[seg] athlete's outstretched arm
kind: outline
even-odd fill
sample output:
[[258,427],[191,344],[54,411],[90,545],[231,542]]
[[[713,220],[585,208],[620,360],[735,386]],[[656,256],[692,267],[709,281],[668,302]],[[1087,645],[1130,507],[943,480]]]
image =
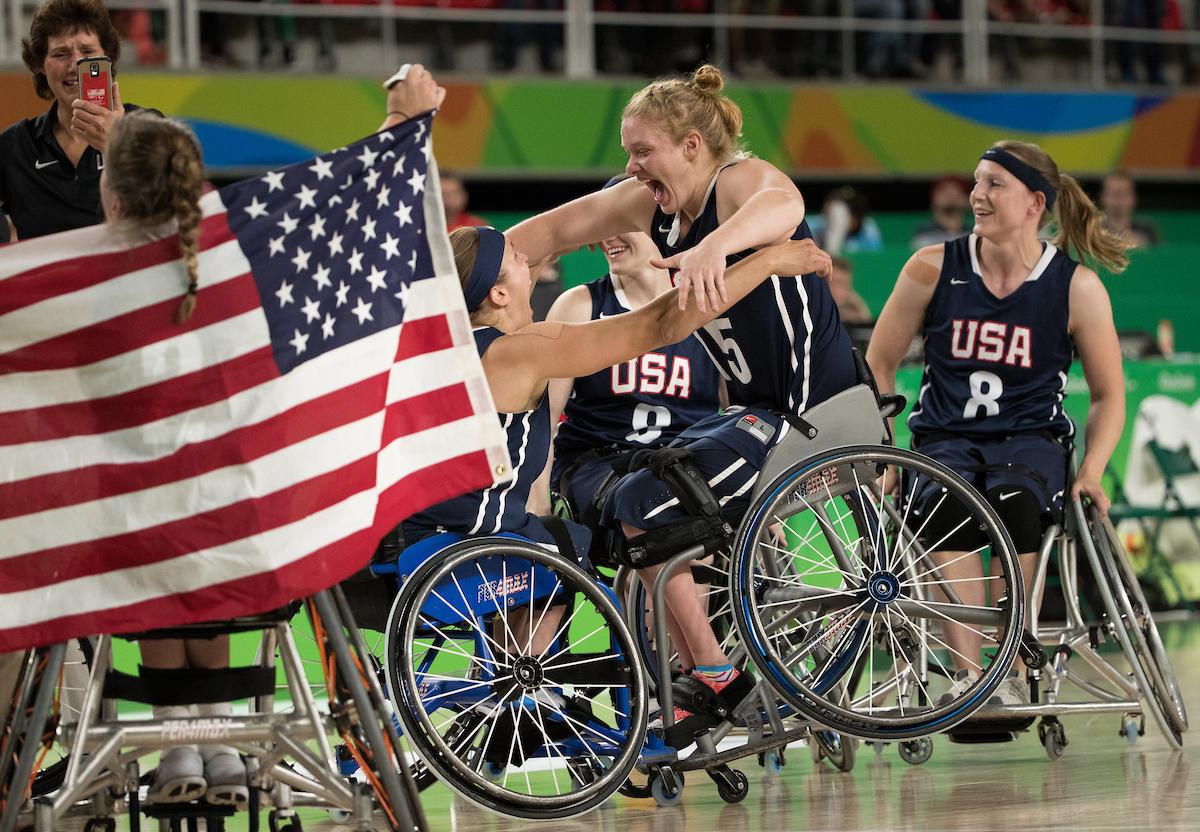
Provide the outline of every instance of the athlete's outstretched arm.
[[521,222],[506,232],[514,247],[525,254],[531,265],[541,262],[552,256],[571,251],[614,235],[635,231],[648,232],[655,207],[649,191],[634,180],[627,180],[611,187],[584,196]]
[[773,274],[828,273],[832,268],[829,256],[810,240],[791,241],[759,250],[730,269],[727,275],[728,302],[701,312],[694,303],[680,310],[675,289],[665,293],[648,304],[630,312],[581,324],[539,322],[496,340],[483,357],[483,365],[499,412],[517,412],[531,408],[542,397],[547,379],[584,376],[680,340],[718,316]]
[[939,277],[945,249],[939,244],[922,248],[912,255],[903,268],[889,297],[874,326],[867,352],[867,360],[881,393],[888,394],[895,392],[897,370],[913,340],[921,331],[926,311]]
[[1078,266],[1072,278],[1069,296],[1069,329],[1079,353],[1090,396],[1090,403],[1085,426],[1086,448],[1071,491],[1073,496],[1088,496],[1105,515],[1111,503],[1101,484],[1101,479],[1113,451],[1121,437],[1126,417],[1125,386],[1120,347],[1107,291],[1096,274],[1086,267]]
[[[542,473],[533,485],[528,502],[528,510],[538,516],[551,514],[549,494],[551,486],[550,477],[554,462],[554,440],[565,407],[572,394],[575,378],[550,378],[548,388],[550,400],[551,444],[546,465]],[[586,286],[577,286],[566,291],[557,298],[547,313],[546,320],[568,323],[582,323],[591,320],[591,297]]]
[[675,278],[679,286],[690,286],[702,309],[724,298],[723,277],[727,255],[787,240],[804,218],[805,208],[803,197],[791,179],[768,162],[749,158],[721,173],[717,209],[720,225],[693,248],[674,257],[651,262],[661,268],[679,268]]

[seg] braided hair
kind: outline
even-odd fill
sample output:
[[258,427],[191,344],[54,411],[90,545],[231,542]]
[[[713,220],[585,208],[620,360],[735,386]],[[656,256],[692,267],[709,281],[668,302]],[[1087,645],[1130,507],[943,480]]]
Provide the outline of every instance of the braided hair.
[[145,111],[133,111],[115,123],[105,153],[105,170],[106,188],[120,201],[120,220],[148,230],[171,221],[176,222],[186,277],[186,292],[176,312],[176,323],[185,323],[195,310],[198,287],[198,256],[200,223],[202,216],[199,202],[203,186],[203,165],[199,144],[190,129],[180,122]]

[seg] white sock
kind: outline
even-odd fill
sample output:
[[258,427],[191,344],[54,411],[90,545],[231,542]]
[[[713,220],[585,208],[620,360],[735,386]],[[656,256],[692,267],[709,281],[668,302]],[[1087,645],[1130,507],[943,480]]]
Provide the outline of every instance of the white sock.
[[[232,717],[232,706],[230,702],[222,702],[220,703],[205,703],[194,706],[197,710],[199,716],[213,718]],[[205,745],[200,747],[200,752],[205,762],[209,762],[212,758],[222,754],[237,754],[236,750],[232,747],[227,745]]]

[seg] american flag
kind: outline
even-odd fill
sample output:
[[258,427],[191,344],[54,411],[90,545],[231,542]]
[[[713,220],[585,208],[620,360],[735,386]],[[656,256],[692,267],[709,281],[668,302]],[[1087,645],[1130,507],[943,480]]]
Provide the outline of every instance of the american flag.
[[363,566],[383,533],[425,506],[509,477],[508,453],[476,351],[450,251],[426,116],[312,160],[204,196],[196,312],[184,326],[173,321],[185,284],[177,237],[135,239],[106,225],[43,238],[0,250],[0,652],[96,633],[117,633],[260,612],[329,586]]

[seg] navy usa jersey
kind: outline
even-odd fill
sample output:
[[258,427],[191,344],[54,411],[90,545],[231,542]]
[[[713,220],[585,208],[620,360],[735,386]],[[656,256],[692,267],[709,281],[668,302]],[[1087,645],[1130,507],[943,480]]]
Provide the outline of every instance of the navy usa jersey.
[[1032,273],[1016,291],[999,299],[986,288],[978,265],[976,236],[972,234],[947,242],[942,270],[926,312],[923,327],[925,365],[918,400],[907,422],[914,435],[947,432],[978,438],[994,438],[1022,432],[1041,431],[1070,436],[1074,427],[1063,411],[1068,369],[1074,352],[1068,329],[1070,281],[1078,264],[1048,242]]
[[[497,414],[506,433],[513,474],[511,481],[460,496],[432,506],[404,521],[403,530],[406,541],[411,543],[436,532],[452,531],[475,535],[485,535],[503,531],[515,533],[540,542],[551,543],[556,542],[538,518],[527,511],[527,502],[533,484],[544,469],[549,455],[550,435],[549,397],[544,395],[538,406],[531,411]],[[483,327],[473,331],[481,358],[493,342],[505,333],[493,328]],[[578,552],[587,552],[588,532],[570,523],[568,528]]]
[[[857,383],[849,336],[841,323],[836,306],[826,281],[813,274],[796,277],[771,277],[730,309],[695,333],[727,382],[730,403],[800,413]],[[719,171],[710,184],[703,208],[685,235],[680,236],[678,215],[667,215],[657,208],[652,221],[651,236],[664,258],[689,250],[718,227],[716,188]],[[812,236],[806,221],[801,222],[791,239],[806,239]],[[752,249],[727,257],[727,267],[752,254]]]
[[[552,481],[557,482],[562,471],[587,450],[608,446],[631,448],[658,447],[668,444],[684,429],[719,410],[719,375],[703,347],[693,336],[679,343],[647,353],[629,361],[575,380],[572,395],[565,408],[566,421],[560,425],[555,442],[555,459]],[[609,275],[586,284],[591,300],[591,320],[630,311],[628,301]]]

